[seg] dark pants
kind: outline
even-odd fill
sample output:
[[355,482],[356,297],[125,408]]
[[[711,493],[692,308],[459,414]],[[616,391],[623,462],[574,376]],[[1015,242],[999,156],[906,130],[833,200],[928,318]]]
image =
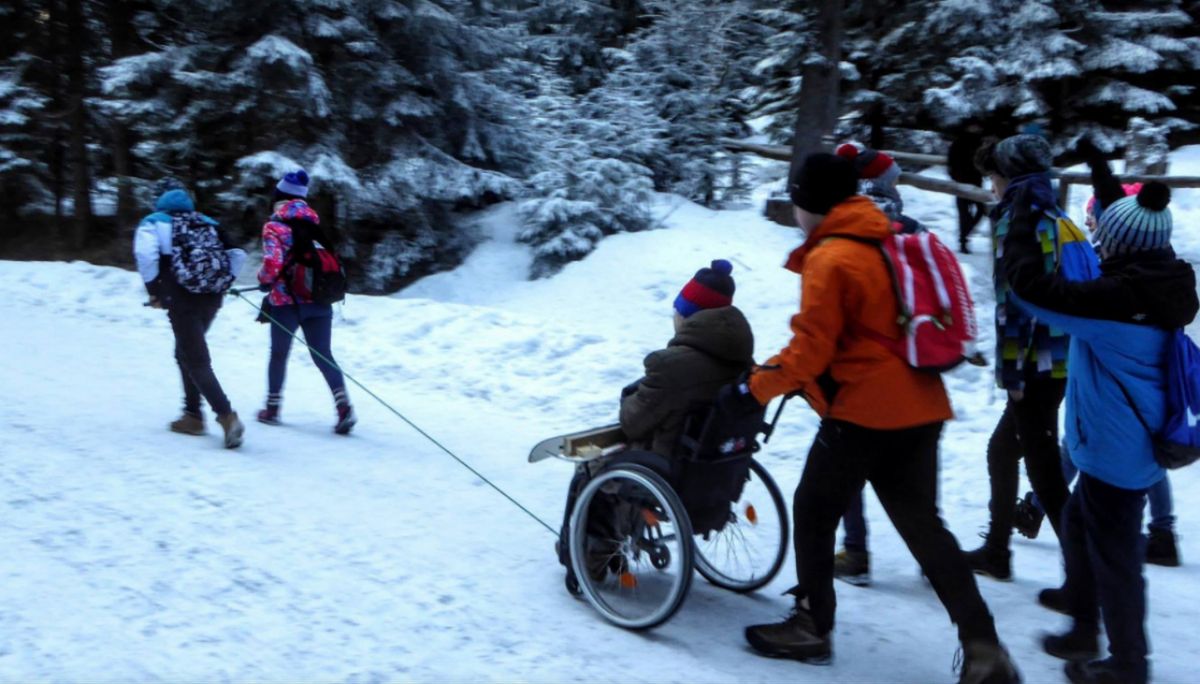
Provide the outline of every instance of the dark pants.
[[231,412],[230,403],[213,371],[205,336],[221,305],[221,295],[192,295],[182,294],[173,297],[167,313],[175,339],[175,357],[179,366],[185,395],[184,411],[199,416],[201,395],[206,399],[214,412],[219,416]]
[[867,549],[867,524],[864,513],[864,502],[861,488],[853,496],[844,513],[843,521],[844,533],[843,546],[850,551],[866,553]]
[[288,357],[293,339],[292,334],[302,328],[305,341],[311,349],[313,360],[324,377],[331,390],[335,392],[345,388],[343,373],[329,361],[336,363],[331,352],[332,306],[327,304],[301,304],[299,305],[271,306],[268,312],[280,325],[271,325],[271,347],[268,371],[269,394],[279,394],[282,390],[286,374]]
[[1145,631],[1145,581],[1143,576],[1144,540],[1141,534],[1142,515],[1146,494],[1145,490],[1126,490],[1105,483],[1082,472],[1064,512],[1064,528],[1063,545],[1066,564],[1066,582],[1064,586],[1071,614],[1079,624],[1094,629],[1102,615],[1110,644],[1110,652],[1117,663],[1133,672],[1145,672],[1148,649]]
[[[1148,529],[1152,531],[1173,532],[1175,519],[1173,512],[1173,499],[1169,476],[1165,475],[1162,479],[1147,490],[1147,496],[1150,514]],[[1078,474],[1078,470],[1070,459],[1064,442],[1061,449],[1062,467],[1065,481],[1069,486]],[[1045,511],[1035,493],[1032,502],[1034,506],[1044,514]],[[847,523],[847,538],[849,538],[849,523]]]
[[798,580],[797,598],[806,597],[818,634],[826,634],[833,628],[836,600],[833,583],[833,558],[837,525],[850,499],[870,481],[883,507],[931,583],[958,629],[961,641],[998,642],[993,620],[978,590],[975,579],[953,535],[946,529],[937,509],[938,445],[942,423],[901,430],[873,430],[840,421],[824,420],[814,442],[794,499],[794,538]]
[[1062,471],[1058,434],[1058,410],[1065,392],[1065,380],[1031,377],[1026,382],[1023,398],[1019,402],[1010,398],[988,444],[987,459],[991,491],[990,510],[992,515],[986,544],[995,549],[1008,550],[1019,483],[1019,460],[1024,457],[1029,480],[1042,505],[1055,532],[1060,537],[1061,514],[1069,493]]
[[956,203],[959,222],[959,239],[961,245],[965,245],[971,233],[979,222],[986,214],[986,206],[981,203],[961,198],[957,198]]

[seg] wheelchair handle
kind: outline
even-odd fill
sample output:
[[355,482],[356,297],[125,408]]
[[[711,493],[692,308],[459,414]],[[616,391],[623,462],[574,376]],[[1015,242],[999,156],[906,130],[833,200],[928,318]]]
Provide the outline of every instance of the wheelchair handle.
[[774,416],[769,424],[764,424],[763,431],[763,438],[762,443],[767,444],[772,436],[786,404],[791,399],[801,394],[798,390],[784,395],[775,412]]

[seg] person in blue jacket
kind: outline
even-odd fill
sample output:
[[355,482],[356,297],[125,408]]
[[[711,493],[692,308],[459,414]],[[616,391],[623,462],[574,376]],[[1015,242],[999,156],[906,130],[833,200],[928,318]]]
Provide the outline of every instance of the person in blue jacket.
[[[1031,238],[1037,216],[1015,215],[1005,245],[1008,257],[1004,262],[1007,278],[1021,306],[1042,323],[1071,335],[1066,392],[1066,444],[1070,458],[1081,474],[1060,519],[1066,574],[1063,590],[1045,590],[1038,599],[1046,606],[1063,610],[1074,619],[1071,629],[1062,635],[1046,635],[1042,645],[1049,654],[1069,660],[1065,672],[1073,683],[1147,682],[1149,674],[1145,628],[1145,587],[1141,528],[1146,492],[1166,475],[1153,456],[1152,436],[1145,426],[1161,426],[1165,421],[1166,349],[1173,331],[1192,322],[1199,308],[1194,270],[1172,252],[1171,239],[1170,189],[1160,183],[1147,183],[1137,195],[1115,199],[1097,194],[1105,206],[1095,236],[1101,259],[1100,277],[1086,282],[1071,282],[1059,272],[1046,272],[1042,250]],[[1110,657],[1099,661],[1098,634],[1101,616],[1108,636]]]

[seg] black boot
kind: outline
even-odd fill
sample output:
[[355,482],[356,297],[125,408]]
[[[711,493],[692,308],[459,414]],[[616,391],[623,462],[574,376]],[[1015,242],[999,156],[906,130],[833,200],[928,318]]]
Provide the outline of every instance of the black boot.
[[987,576],[1002,581],[1011,581],[1012,577],[1011,566],[1011,552],[1006,548],[1001,548],[985,541],[984,545],[977,549],[964,554],[969,565],[976,574]]
[[1033,502],[1033,492],[1028,492],[1023,499],[1018,500],[1014,512],[1013,527],[1016,532],[1029,539],[1037,539],[1045,514]]
[[1019,684],[1021,680],[1020,675],[1005,649],[1001,645],[984,642],[969,642],[963,646],[963,661],[958,684]]
[[1038,603],[1044,607],[1056,612],[1069,615],[1069,606],[1065,590],[1061,588],[1049,588],[1040,591],[1038,595]]
[[1083,624],[1076,622],[1068,632],[1060,635],[1045,634],[1042,640],[1043,650],[1050,655],[1067,661],[1087,661],[1095,658],[1099,655],[1098,626],[1093,624]]
[[1176,567],[1180,566],[1175,534],[1171,529],[1151,529],[1147,546],[1145,559],[1146,563],[1169,567]]
[[1144,661],[1140,664],[1124,665],[1116,663],[1111,657],[1106,659],[1088,662],[1080,661],[1067,663],[1064,669],[1068,680],[1073,684],[1146,684],[1149,680],[1148,664]]
[[756,625],[745,628],[745,637],[750,646],[758,653],[767,657],[792,659],[811,664],[826,665],[832,663],[832,642],[829,634],[818,636],[812,618],[807,610],[797,606],[789,617],[781,623]]

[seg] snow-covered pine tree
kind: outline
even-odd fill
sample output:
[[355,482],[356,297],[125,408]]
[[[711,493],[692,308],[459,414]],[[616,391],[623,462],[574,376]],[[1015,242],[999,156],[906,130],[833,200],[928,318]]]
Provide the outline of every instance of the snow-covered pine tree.
[[[581,103],[570,94],[571,83],[556,74],[553,62],[537,79],[537,95],[529,101],[533,116],[529,123],[538,143],[537,170],[529,179],[531,198],[522,202],[520,214],[524,225],[518,239],[535,247],[530,277],[550,276],[568,262],[587,256],[603,237],[620,232],[638,231],[650,226],[651,218],[648,206],[653,188],[650,170],[628,157],[638,154],[650,154],[658,147],[653,138],[638,141],[648,131],[637,126],[637,121],[654,121],[647,102],[635,101]],[[616,113],[607,104],[627,114],[627,119],[618,118]],[[608,91],[593,94],[602,98]]]
[[740,118],[747,110],[737,102],[746,85],[733,40],[748,33],[742,27],[751,20],[751,6],[743,0],[645,0],[650,24],[633,35],[625,48],[608,51],[614,69],[599,90],[609,91],[614,99],[631,98],[652,103],[664,123],[664,148],[656,155],[638,160],[653,171],[656,188],[675,192],[708,206],[718,206],[743,194],[747,188],[728,186],[732,170],[728,155],[719,142],[720,138],[741,135],[746,129]]

